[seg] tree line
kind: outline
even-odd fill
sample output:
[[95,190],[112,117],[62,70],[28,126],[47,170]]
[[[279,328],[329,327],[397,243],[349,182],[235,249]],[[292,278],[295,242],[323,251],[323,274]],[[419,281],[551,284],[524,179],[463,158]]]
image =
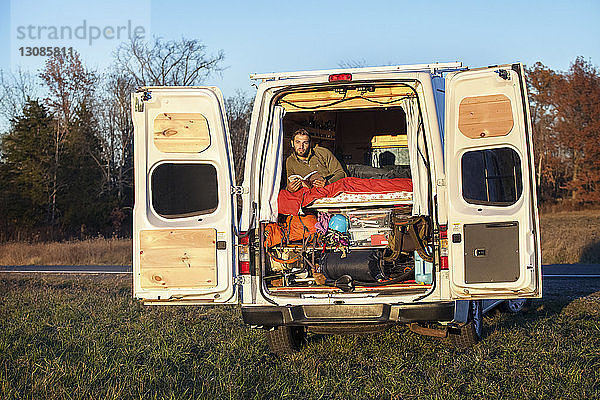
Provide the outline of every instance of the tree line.
[[[4,132],[0,137],[0,240],[54,240],[95,236],[131,236],[133,200],[133,127],[130,115],[130,95],[140,86],[199,85],[224,69],[224,51],[211,52],[198,40],[182,39],[168,41],[157,38],[149,42],[138,39],[122,44],[115,52],[112,65],[106,71],[94,71],[86,67],[78,54],[58,54],[48,59],[36,76],[23,71],[0,75],[0,117],[5,121]],[[592,63],[580,57],[575,60],[567,71],[555,71],[538,62],[527,69],[539,201],[544,203],[565,202],[580,204],[598,203],[600,198],[600,75]],[[233,147],[237,180],[241,183],[252,99],[240,90],[225,100]]]
[[589,61],[579,56],[566,72],[555,71],[539,62],[527,69],[531,115],[533,127],[538,193],[540,202],[560,202],[581,205],[600,202],[600,75],[598,69]]
[[[133,204],[133,127],[130,115],[130,95],[140,86],[199,85],[224,69],[224,51],[211,52],[198,40],[184,39],[167,41],[156,37],[153,41],[134,40],[124,43],[117,49],[111,66],[106,71],[94,71],[85,66],[78,53],[57,54],[48,59],[36,76],[21,70],[0,76],[0,113],[4,120],[5,131],[0,137],[0,240],[55,240],[96,236],[130,236]],[[251,99],[239,90],[226,103],[235,153],[244,154],[246,133],[251,110]],[[236,172],[240,176],[242,165],[236,156]]]

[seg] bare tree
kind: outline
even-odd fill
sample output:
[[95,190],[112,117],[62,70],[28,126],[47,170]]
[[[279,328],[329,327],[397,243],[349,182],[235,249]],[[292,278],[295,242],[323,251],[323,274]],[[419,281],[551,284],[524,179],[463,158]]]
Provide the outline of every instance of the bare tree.
[[123,44],[115,51],[115,65],[124,74],[132,77],[136,86],[158,86],[175,85],[188,86],[201,84],[209,75],[223,71],[222,63],[225,55],[221,49],[214,55],[208,55],[206,45],[195,39],[188,39],[172,40],[166,41],[159,37],[155,37],[153,41],[149,42],[137,37]]
[[121,205],[125,192],[132,187],[132,173],[133,165],[132,161],[133,151],[133,126],[130,114],[130,95],[136,89],[132,78],[114,70],[108,73],[104,89],[104,95],[102,113],[103,130],[105,138],[105,178],[106,188],[111,192],[115,190],[119,205]]
[[9,121],[22,114],[25,105],[29,99],[33,99],[39,97],[39,85],[36,81],[36,77],[28,71],[19,68],[13,73],[5,73],[0,70],[0,114],[5,121]]
[[347,59],[341,60],[341,61],[337,63],[340,68],[359,68],[366,67],[368,66],[366,60],[362,58],[358,59],[355,59],[349,58]]
[[538,62],[531,67],[526,69],[530,109],[533,130],[535,158],[537,165],[536,171],[537,177],[538,195],[541,201],[551,200],[559,197],[562,190],[565,168],[567,164],[563,158],[565,150],[561,143],[555,130],[557,119],[557,111],[554,102],[557,86],[561,75]]
[[384,63],[373,64],[369,65],[369,63],[363,58],[348,58],[342,60],[338,62],[338,66],[345,69],[356,68],[374,67],[377,66],[381,67],[382,66],[392,66],[399,65],[399,62],[388,61]]
[[242,91],[238,89],[232,97],[228,97],[225,101],[225,106],[227,113],[228,123],[232,145],[232,149],[234,157],[236,179],[240,185],[242,183],[244,166],[250,121],[253,103],[253,100]]
[[[77,52],[62,54],[58,53],[47,60],[44,68],[39,76],[45,84],[49,92],[49,96],[45,101],[54,115],[56,123],[54,149],[55,154],[51,200],[51,223],[56,224],[56,197],[60,187],[58,180],[58,172],[61,164],[60,159],[61,149],[70,131],[77,107],[92,100],[96,76],[85,68]],[[100,163],[100,159],[95,161]]]

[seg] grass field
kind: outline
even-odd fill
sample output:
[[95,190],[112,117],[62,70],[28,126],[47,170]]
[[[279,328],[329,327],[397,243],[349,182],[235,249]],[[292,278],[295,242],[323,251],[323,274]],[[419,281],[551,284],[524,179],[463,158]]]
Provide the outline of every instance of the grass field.
[[562,212],[542,214],[540,218],[542,246],[542,260],[543,264],[566,263],[600,263],[600,210],[589,210],[585,211]]
[[421,337],[400,326],[379,334],[336,336],[311,336],[303,352],[279,359],[268,354],[263,332],[249,329],[243,325],[239,307],[146,307],[131,298],[131,278],[115,277],[30,276],[0,273],[0,399],[233,399],[242,398],[265,399],[371,399],[585,399],[600,398],[600,292],[577,299],[548,299],[534,303],[534,309],[525,315],[497,315],[485,322],[484,340],[473,349],[458,352],[439,339]]
[[36,243],[14,242],[0,243],[0,265],[131,265],[132,249],[132,241],[128,239],[111,239],[97,238],[87,240],[63,242]]
[[[16,242],[0,244],[0,265],[131,265],[132,243],[130,239],[99,239],[58,243],[32,243]],[[600,263],[600,210],[547,213],[541,215],[542,259],[543,264],[566,263]]]

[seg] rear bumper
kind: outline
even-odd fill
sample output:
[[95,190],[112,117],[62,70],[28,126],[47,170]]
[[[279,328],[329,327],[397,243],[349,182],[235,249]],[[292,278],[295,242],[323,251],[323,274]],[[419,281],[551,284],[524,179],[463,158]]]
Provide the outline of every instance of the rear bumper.
[[242,307],[242,315],[245,323],[252,326],[271,327],[286,325],[321,325],[386,324],[405,323],[425,321],[452,321],[454,316],[455,302],[437,302],[435,303],[403,304],[345,305],[323,305],[289,306],[285,307],[269,306]]

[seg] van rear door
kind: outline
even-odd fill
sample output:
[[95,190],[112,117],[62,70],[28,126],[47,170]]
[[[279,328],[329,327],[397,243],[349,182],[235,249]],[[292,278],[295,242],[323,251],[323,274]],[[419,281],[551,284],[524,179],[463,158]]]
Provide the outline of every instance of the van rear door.
[[453,299],[541,297],[541,273],[540,244],[535,186],[531,128],[523,68],[520,63],[451,73],[446,77],[445,165],[449,200],[448,232],[451,293]]
[[147,87],[132,95],[132,110],[134,125],[135,200],[134,213],[134,252],[133,256],[134,296],[147,302],[190,303],[199,304],[232,303],[237,302],[234,280],[234,267],[236,263],[234,224],[236,220],[236,204],[234,171],[223,99],[220,91],[213,87]]

